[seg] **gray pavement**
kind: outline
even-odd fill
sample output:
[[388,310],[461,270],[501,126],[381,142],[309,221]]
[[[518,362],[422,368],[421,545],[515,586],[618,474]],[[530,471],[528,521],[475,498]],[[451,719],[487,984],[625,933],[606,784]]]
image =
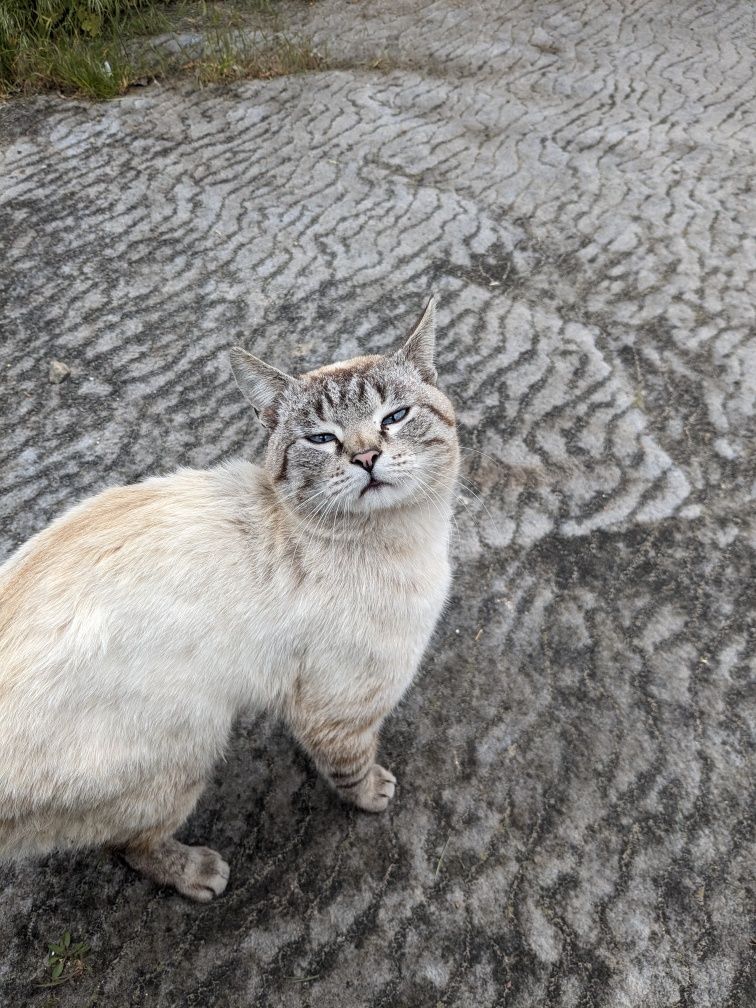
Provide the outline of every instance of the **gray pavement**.
[[[754,614],[756,341],[754,337],[754,7],[749,1],[627,0],[322,3],[289,9],[290,22],[325,45],[338,70],[216,88],[152,86],[102,106],[48,97],[0,107],[1,342],[0,551],[3,556],[69,504],[109,484],[261,450],[261,434],[231,381],[227,350],[236,341],[292,372],[398,343],[432,289],[440,301],[440,373],[458,408],[465,454],[458,512],[455,592],[417,685],[384,731],[385,762],[400,778],[396,800],[385,817],[370,817],[338,804],[281,727],[266,718],[244,721],[184,837],[216,847],[232,864],[228,893],[209,907],[192,906],[97,852],[0,868],[0,1003],[9,1005],[390,1008],[575,1006],[745,1008],[756,1003],[749,947],[753,891],[753,730]],[[46,943],[66,929],[92,945],[88,973],[57,990],[38,990]],[[73,370],[60,385],[47,381],[52,358]]]

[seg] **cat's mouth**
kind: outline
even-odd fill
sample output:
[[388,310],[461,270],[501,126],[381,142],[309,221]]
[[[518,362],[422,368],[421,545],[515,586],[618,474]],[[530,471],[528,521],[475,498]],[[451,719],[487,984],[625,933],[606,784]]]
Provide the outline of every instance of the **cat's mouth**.
[[387,487],[393,485],[385,481],[379,480],[371,476],[369,481],[360,492],[360,497],[369,491],[375,490],[383,487]]

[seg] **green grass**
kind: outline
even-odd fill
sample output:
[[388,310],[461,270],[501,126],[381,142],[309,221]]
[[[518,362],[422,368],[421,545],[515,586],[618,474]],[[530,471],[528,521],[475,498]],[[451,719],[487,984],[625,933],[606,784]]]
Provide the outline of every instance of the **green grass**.
[[[119,35],[127,21],[143,12],[148,6],[147,0],[3,0],[0,4],[0,87],[5,92],[42,90],[48,87],[67,87],[69,82],[73,89],[95,92],[101,91],[103,97],[118,93],[118,77],[113,72],[113,63],[110,59],[113,39]],[[151,4],[153,11],[157,12],[157,5]]]
[[[139,83],[175,76],[193,76],[200,84],[250,77],[265,78],[325,68],[326,60],[304,41],[291,38],[282,29],[272,0],[229,0],[213,3],[194,0],[0,0],[0,95],[54,91],[97,99],[113,98]],[[148,41],[155,36],[181,33],[200,35],[204,40],[202,50],[171,52]]]

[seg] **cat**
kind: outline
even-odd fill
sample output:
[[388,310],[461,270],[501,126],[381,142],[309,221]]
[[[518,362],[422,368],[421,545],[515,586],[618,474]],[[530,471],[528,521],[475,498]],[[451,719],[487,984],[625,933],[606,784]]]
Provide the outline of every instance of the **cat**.
[[394,794],[396,778],[376,762],[378,730],[412,681],[448,593],[450,520],[459,459],[454,408],[438,386],[434,362],[435,308],[433,298],[403,348],[386,356],[365,356],[325,366],[294,379],[237,347],[231,351],[232,374],[269,435],[262,466],[239,460],[106,490],[74,507],[24,544],[0,568],[0,858],[14,858],[68,848],[107,846],[153,881],[203,903],[224,892],[229,867],[215,850],[181,844],[172,835],[192,811],[241,711],[264,710],[282,718],[336,793],[364,810],[380,813]]

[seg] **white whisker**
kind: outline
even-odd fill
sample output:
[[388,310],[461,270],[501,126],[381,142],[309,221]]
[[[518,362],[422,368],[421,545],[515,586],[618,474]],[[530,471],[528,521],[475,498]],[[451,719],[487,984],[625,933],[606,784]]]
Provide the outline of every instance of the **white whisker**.
[[478,500],[486,512],[499,538],[501,538],[501,532],[490,510],[482,496],[469,486],[469,482],[460,476],[459,478],[464,490],[471,495],[474,499]]

